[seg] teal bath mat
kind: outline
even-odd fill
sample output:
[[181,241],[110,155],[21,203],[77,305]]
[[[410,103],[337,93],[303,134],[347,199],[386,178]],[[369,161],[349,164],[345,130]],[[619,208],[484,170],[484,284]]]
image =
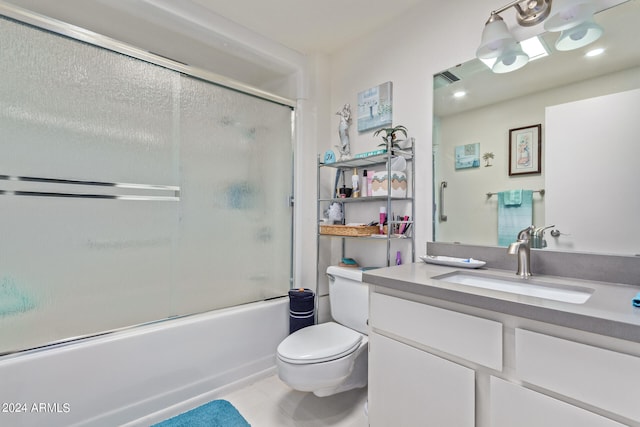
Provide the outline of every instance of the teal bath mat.
[[215,400],[157,424],[151,427],[197,427],[201,426],[216,427],[250,427],[250,425],[230,402],[223,400]]

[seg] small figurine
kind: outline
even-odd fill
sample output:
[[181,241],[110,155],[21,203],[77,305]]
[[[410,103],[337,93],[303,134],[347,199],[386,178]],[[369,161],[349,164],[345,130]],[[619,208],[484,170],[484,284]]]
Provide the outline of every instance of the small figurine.
[[350,104],[346,103],[341,110],[335,114],[340,116],[340,122],[338,128],[341,146],[335,146],[339,149],[340,156],[339,160],[347,160],[351,158],[350,151],[350,145],[348,132],[351,121],[351,115]]

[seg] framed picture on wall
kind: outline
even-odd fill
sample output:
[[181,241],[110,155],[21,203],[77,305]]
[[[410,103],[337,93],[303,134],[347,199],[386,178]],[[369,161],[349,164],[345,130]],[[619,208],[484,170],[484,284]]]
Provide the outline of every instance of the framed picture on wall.
[[509,176],[541,173],[541,124],[538,124],[509,130]]
[[476,168],[480,166],[480,143],[475,143],[473,144],[468,144],[455,147],[455,169]]
[[357,120],[358,128],[358,132],[362,132],[371,129],[383,128],[392,124],[392,83],[390,81],[358,93],[358,115]]

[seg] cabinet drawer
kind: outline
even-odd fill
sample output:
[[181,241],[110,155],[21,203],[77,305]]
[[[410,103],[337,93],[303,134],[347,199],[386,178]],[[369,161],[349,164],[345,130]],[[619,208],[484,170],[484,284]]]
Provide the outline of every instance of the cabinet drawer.
[[528,389],[491,376],[490,384],[491,396],[490,414],[491,418],[491,427],[536,427],[549,425],[567,427],[624,427],[623,425],[612,420]]
[[497,370],[502,370],[502,324],[498,322],[435,307],[424,304],[372,292],[370,303],[370,323],[372,327],[394,334],[433,348]]
[[637,406],[640,401],[640,358],[600,348],[521,329],[516,329],[516,375],[523,380],[597,407],[623,416],[640,422],[640,413]]

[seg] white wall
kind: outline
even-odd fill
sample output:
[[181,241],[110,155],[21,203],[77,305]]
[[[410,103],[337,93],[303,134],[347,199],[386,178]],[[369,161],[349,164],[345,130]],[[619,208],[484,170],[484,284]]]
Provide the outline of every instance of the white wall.
[[[628,142],[636,141],[640,130],[637,107],[640,103],[640,88],[615,94],[549,107],[547,113],[548,167],[546,179],[549,192],[547,215],[565,235],[558,239],[548,239],[550,248],[609,253],[640,253],[640,228],[637,224],[637,214],[640,209],[640,201],[635,187],[640,176],[638,161],[640,157],[640,145]],[[607,120],[602,120],[602,111],[608,111]],[[585,147],[597,147],[586,151]],[[570,167],[572,172],[566,173]]]
[[[387,81],[393,81],[394,125],[405,125],[416,140],[416,254],[424,254],[426,242],[432,240],[432,156],[433,90],[432,75],[473,58],[485,23],[491,11],[505,5],[501,0],[481,0],[460,2],[423,2],[410,10],[392,26],[380,30],[344,47],[331,57],[331,109],[328,116],[346,102],[356,105],[358,92]],[[508,10],[501,14],[517,40],[522,40],[544,31],[541,24],[527,28],[514,25],[514,11]],[[352,129],[351,138],[351,150],[356,153],[373,149],[379,142],[369,133],[358,134]],[[338,139],[337,132],[331,135],[331,141],[319,141],[318,152],[322,152],[336,144]],[[337,130],[337,118],[331,120],[319,121],[319,126],[328,126]],[[606,2],[598,1],[598,10],[604,8]],[[348,254],[354,257],[358,254]]]
[[[295,148],[296,152],[295,177],[295,249],[294,257],[295,267],[295,286],[315,289],[316,283],[316,181],[317,149],[318,141],[328,140],[330,131],[329,126],[324,126],[323,121],[330,109],[327,88],[329,84],[330,67],[329,58],[324,55],[319,54],[308,57],[305,73],[306,93],[299,97],[297,102],[296,131],[298,138]],[[328,292],[325,286],[323,293]],[[325,314],[322,319],[327,319]]]
[[[416,254],[424,254],[426,241],[431,240],[432,122],[433,75],[451,66],[465,61],[473,57],[485,23],[491,11],[502,5],[500,1],[483,0],[465,3],[463,8],[458,2],[422,2],[393,24],[346,46],[331,57],[331,112],[335,112],[346,102],[357,105],[357,93],[387,81],[393,81],[393,125],[406,125],[411,136],[416,137]],[[358,134],[354,125],[351,134],[351,151],[356,153],[373,149],[380,142],[369,132]],[[318,151],[322,152],[338,143],[337,132],[333,132],[330,141],[319,141]],[[319,126],[327,126],[337,130],[337,117],[331,116],[319,121]]]

